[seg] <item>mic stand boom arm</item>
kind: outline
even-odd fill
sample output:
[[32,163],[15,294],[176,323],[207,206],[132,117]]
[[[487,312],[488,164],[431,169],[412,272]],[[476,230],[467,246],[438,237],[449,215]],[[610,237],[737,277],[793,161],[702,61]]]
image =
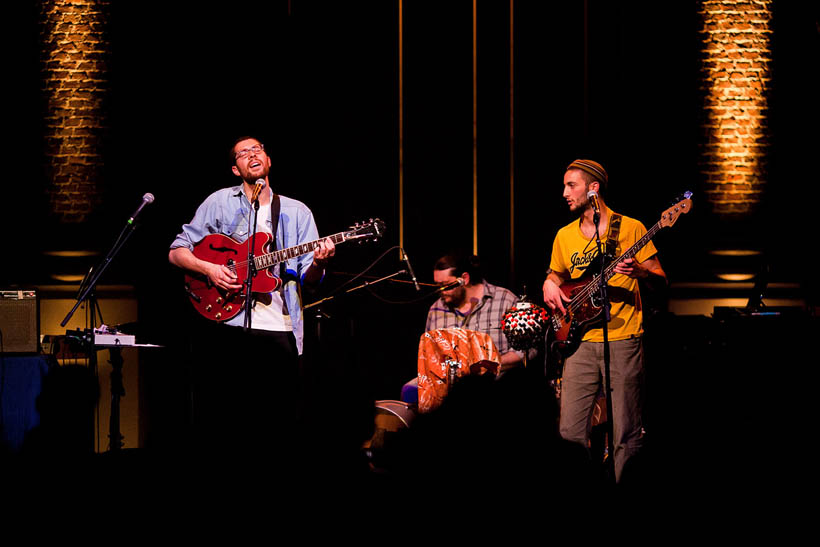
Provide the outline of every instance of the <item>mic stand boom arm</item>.
[[[360,285],[349,289],[344,292],[346,294],[389,280],[399,275],[407,273],[407,270],[403,269],[391,274],[371,281],[367,281]],[[335,299],[337,295],[332,295],[315,302],[305,305],[303,309],[306,309],[320,305],[325,302]]]
[[88,299],[91,294],[95,291],[97,283],[112,261],[136,229],[137,224],[130,222],[126,225],[112,248],[98,266],[94,270],[90,278],[84,281],[84,290],[77,296],[77,300],[75,304],[60,324],[64,328],[68,322],[81,304]]

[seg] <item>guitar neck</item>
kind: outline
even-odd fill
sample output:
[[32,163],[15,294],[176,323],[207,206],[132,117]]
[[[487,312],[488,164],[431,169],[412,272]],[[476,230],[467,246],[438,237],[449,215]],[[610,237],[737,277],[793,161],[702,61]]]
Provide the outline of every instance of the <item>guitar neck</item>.
[[646,234],[642,237],[625,252],[606,267],[604,273],[604,278],[607,282],[615,273],[614,270],[617,265],[624,260],[634,257],[654,236],[662,227],[661,221],[659,221],[648,230]]
[[278,250],[254,258],[255,265],[258,270],[269,268],[277,264],[312,252],[319,247],[320,243],[327,239],[331,239],[335,246],[346,241],[345,236],[346,232],[341,232],[323,238],[284,249]]
[[[634,257],[652,238],[662,227],[660,220],[648,230],[646,234],[642,237],[625,252],[617,258],[604,269],[604,280],[607,281],[615,274],[615,267],[625,259]],[[592,280],[586,285],[585,289],[579,292],[567,306],[572,310],[582,305],[595,291],[599,285],[600,273],[593,276]]]

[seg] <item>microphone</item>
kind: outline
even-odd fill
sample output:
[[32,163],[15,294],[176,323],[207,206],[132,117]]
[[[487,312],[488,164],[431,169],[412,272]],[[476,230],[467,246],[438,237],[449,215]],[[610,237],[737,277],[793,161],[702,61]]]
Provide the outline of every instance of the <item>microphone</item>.
[[136,210],[131,216],[127,222],[127,224],[131,225],[144,207],[148,204],[152,203],[155,199],[153,194],[149,193],[145,193],[142,199],[142,202]]
[[409,260],[409,257],[402,247],[402,259],[406,265],[415,287],[415,291],[420,291],[420,287]]
[[588,191],[587,197],[593,210],[594,214],[600,215],[600,205],[598,193],[594,191]]
[[441,287],[436,290],[440,292],[446,291],[459,286],[463,286],[464,284],[464,279],[460,277],[457,280],[447,285]]
[[256,202],[261,191],[265,186],[265,180],[261,178],[256,180],[252,195],[251,202],[252,203]]

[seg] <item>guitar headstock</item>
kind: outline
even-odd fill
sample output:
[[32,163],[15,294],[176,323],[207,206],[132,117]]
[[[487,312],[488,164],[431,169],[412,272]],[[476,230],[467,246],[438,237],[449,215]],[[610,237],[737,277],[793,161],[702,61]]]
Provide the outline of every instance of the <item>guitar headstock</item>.
[[686,191],[677,203],[663,212],[661,216],[660,223],[662,227],[668,227],[673,225],[678,219],[680,215],[688,213],[691,209],[692,205],[691,196],[693,195],[691,191]]
[[382,237],[386,227],[384,222],[377,218],[378,219],[371,219],[367,222],[363,223],[357,223],[352,226],[344,234],[345,241],[350,240],[358,240],[362,242],[371,240],[375,241]]

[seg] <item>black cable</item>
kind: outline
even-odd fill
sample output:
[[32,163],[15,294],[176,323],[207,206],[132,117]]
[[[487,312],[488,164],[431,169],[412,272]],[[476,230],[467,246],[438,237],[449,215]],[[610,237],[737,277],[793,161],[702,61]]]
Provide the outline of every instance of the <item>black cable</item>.
[[[379,263],[388,253],[394,250],[399,249],[403,250],[400,246],[396,245],[389,248],[378,257],[366,268],[361,272],[345,282],[328,294],[326,298],[332,297],[339,293],[343,289],[363,276]],[[429,293],[408,301],[393,301],[380,296],[373,292],[372,288],[368,286],[367,289],[370,294],[377,299],[385,303],[393,305],[404,305],[411,304],[425,300],[439,291],[439,288]]]
[[334,296],[347,286],[351,284],[364,275],[369,271],[390,252],[396,249],[400,249],[400,246],[393,246],[386,250],[378,257],[366,268],[361,272],[345,282],[338,287],[326,296],[329,297]]

